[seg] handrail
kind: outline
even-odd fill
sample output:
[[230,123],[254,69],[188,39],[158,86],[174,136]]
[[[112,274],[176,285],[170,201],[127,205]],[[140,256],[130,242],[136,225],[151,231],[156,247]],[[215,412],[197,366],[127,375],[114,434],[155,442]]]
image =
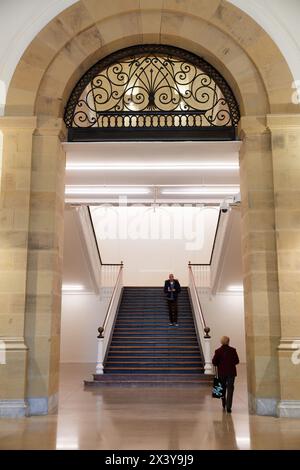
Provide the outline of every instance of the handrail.
[[98,334],[97,338],[103,338],[104,336],[105,329],[109,319],[111,307],[115,298],[117,290],[123,267],[123,261],[121,261],[118,275],[116,281],[111,298],[108,306],[104,320],[103,325],[98,328],[99,336]]
[[[192,269],[192,265],[189,261],[189,284],[191,288],[190,291],[191,302],[192,304],[195,316],[195,325],[197,328],[198,337],[201,343],[204,360],[204,374],[211,375],[214,373],[213,368],[211,350],[211,338],[209,334],[210,328],[206,324],[201,305],[193,271]],[[201,327],[199,324],[199,316],[204,332],[204,337],[199,334]]]
[[199,313],[200,313],[200,317],[204,332],[205,332],[205,334],[204,338],[210,338],[209,331],[210,333],[210,329],[206,324],[202,309],[198,293],[195,280],[194,275],[192,268],[192,264],[190,261],[188,265],[190,272],[192,281],[196,296],[196,300]]

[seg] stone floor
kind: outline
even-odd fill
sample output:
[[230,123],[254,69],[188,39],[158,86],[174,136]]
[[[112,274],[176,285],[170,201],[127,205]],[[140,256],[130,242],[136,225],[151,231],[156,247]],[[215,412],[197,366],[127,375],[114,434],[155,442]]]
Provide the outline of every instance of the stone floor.
[[83,390],[82,381],[93,372],[93,364],[63,364],[61,368],[59,414],[17,419],[0,419],[0,449],[95,449],[118,450],[153,450],[246,449],[300,449],[300,420],[257,416],[249,416],[247,407],[245,370],[243,366],[239,366],[239,375],[237,379],[232,416],[222,412],[220,402],[210,397],[210,389],[204,388],[107,388],[88,391]]

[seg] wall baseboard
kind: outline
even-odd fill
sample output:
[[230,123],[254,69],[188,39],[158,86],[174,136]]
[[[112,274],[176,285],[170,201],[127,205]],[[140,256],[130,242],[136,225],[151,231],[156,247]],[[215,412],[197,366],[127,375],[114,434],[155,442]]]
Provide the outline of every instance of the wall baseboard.
[[277,417],[278,415],[278,401],[280,401],[276,398],[263,398],[253,397],[250,393],[249,396],[250,413],[253,414],[264,416],[270,416]]
[[55,394],[50,396],[44,397],[40,397],[28,398],[28,405],[27,416],[45,415],[56,412],[58,407],[58,393]]
[[300,400],[281,400],[278,405],[278,415],[279,417],[292,418],[300,418]]

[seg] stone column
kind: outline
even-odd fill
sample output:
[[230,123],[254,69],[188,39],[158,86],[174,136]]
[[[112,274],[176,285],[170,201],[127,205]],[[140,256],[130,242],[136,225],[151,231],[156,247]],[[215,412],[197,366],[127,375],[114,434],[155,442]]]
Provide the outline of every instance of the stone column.
[[269,115],[266,121],[271,132],[273,161],[276,234],[278,267],[279,295],[281,318],[281,337],[278,349],[279,357],[281,399],[278,410],[279,416],[300,417],[300,115]]
[[26,415],[26,382],[27,348],[24,338],[25,331],[26,288],[27,274],[28,238],[30,211],[30,200],[33,133],[36,127],[37,121],[35,117],[0,117],[0,130],[3,140],[2,154],[2,164],[0,192],[0,339],[2,351],[2,358],[0,366],[0,416],[18,417]]
[[240,136],[243,141],[240,153],[240,165],[242,208],[242,243],[245,313],[246,346],[249,402],[250,411],[257,414],[270,415],[276,416],[280,393],[278,353],[277,349],[280,338],[280,317],[276,244],[273,177],[271,139],[270,133],[266,126],[266,117],[243,117],[240,123]]
[[31,189],[28,251],[25,322],[25,336],[28,350],[27,395],[29,414],[45,414],[56,408],[58,400],[60,339],[60,326],[62,263],[64,200],[65,154],[61,145],[61,140],[64,136],[63,131],[64,126],[61,119],[39,119],[33,138]]

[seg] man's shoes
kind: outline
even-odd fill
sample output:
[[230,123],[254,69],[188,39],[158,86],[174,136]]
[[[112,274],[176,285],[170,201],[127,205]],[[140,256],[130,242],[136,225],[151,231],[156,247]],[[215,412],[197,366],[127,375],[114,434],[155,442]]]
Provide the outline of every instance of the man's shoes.
[[231,409],[227,409],[227,413],[231,413],[233,411]]
[[174,326],[177,326],[175,327],[179,326],[178,323],[174,323]]
[[169,323],[169,326],[173,326],[174,324],[173,323]]

